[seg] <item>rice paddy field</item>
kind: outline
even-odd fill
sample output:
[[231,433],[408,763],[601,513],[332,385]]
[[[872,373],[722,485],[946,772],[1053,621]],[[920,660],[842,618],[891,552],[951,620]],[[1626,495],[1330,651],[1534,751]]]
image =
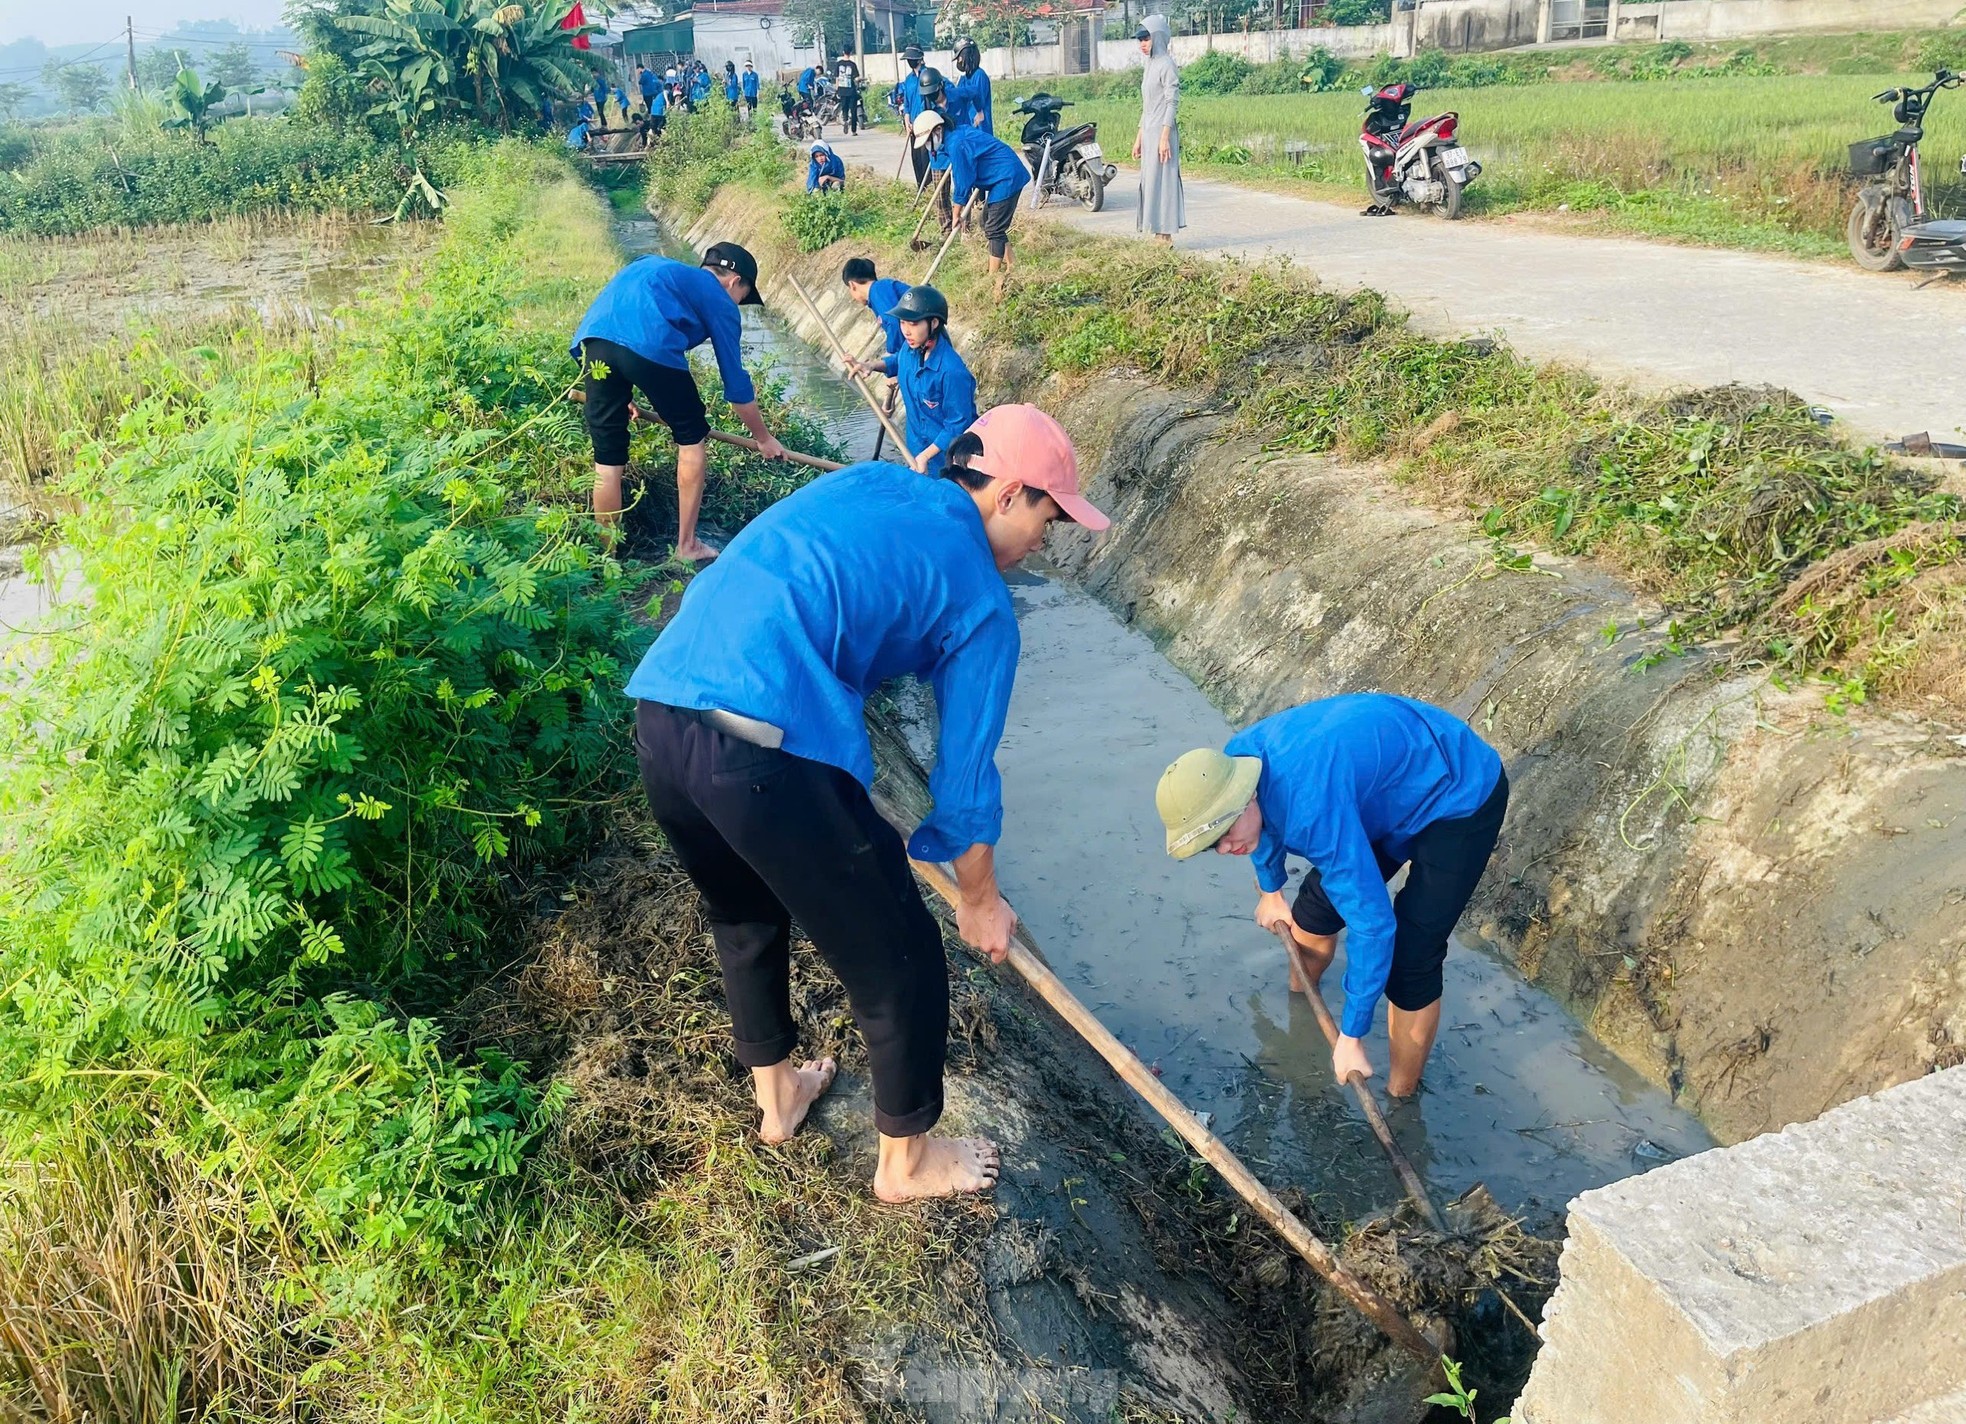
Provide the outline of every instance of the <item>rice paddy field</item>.
[[[1895,129],[1887,106],[1871,102],[1872,94],[1914,80],[1912,71],[1876,73],[1546,83],[1424,92],[1415,116],[1451,109],[1462,115],[1464,141],[1486,170],[1469,192],[1471,210],[1491,215],[1525,212],[1563,214],[1607,228],[1700,243],[1828,256],[1840,253],[1851,185],[1845,174],[1848,144]],[[1357,197],[1363,188],[1357,136],[1363,102],[1355,90],[1295,95],[1184,95],[1180,105],[1184,157],[1190,166],[1216,176],[1319,189],[1323,196]],[[1928,118],[1924,152],[1929,194],[1946,217],[1966,215],[1959,165],[1966,148],[1966,89],[1939,94]],[[1068,80],[1053,87],[1079,101],[1072,117],[1097,119],[1108,153],[1124,157],[1139,122],[1137,97],[1080,98]],[[1299,163],[1286,157],[1286,144],[1310,145]]]

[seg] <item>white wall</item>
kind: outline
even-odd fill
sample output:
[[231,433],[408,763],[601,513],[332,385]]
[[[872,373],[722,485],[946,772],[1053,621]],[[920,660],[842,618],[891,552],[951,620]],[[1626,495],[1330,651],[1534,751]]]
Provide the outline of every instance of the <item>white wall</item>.
[[782,77],[795,78],[800,69],[818,62],[816,44],[799,48],[792,43],[792,28],[784,17],[737,14],[713,14],[698,10],[694,22],[694,53],[718,76],[726,59],[736,64],[740,72],[747,58],[754,63],[766,87]]
[[1867,30],[1878,31],[1948,26],[1966,20],[1961,0],[1672,0],[1668,3],[1624,4],[1619,9],[1619,37],[1688,41],[1725,40],[1807,31]]
[[[1388,24],[1352,27],[1320,27],[1173,37],[1171,51],[1178,64],[1186,65],[1213,49],[1242,55],[1258,64],[1286,55],[1299,59],[1320,46],[1343,58],[1362,58],[1385,52],[1403,52],[1400,26]],[[983,67],[997,87],[1009,80],[1062,74],[1059,45],[1019,46],[1013,55],[1002,46],[982,51]],[[1137,42],[1130,40],[1101,40],[1098,45],[1097,67],[1103,72],[1142,67],[1143,61]],[[887,52],[873,52],[861,57],[863,71],[873,82],[894,83],[893,65]],[[955,74],[951,50],[930,50],[924,62],[939,69],[953,81]]]

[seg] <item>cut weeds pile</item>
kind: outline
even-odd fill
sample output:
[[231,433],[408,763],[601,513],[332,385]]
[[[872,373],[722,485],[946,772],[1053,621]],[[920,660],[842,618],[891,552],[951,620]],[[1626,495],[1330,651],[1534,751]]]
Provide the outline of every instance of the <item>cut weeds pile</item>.
[[[1932,475],[1844,441],[1790,392],[1732,387],[1646,398],[1572,368],[1531,364],[1492,340],[1444,341],[1416,335],[1377,293],[1333,294],[1290,264],[1214,260],[1086,235],[1026,218],[1015,233],[1016,269],[1007,300],[993,306],[978,256],[960,247],[937,274],[955,309],[957,334],[990,400],[1027,397],[1048,377],[1070,382],[1116,368],[1133,369],[1234,415],[1275,448],[1383,464],[1427,501],[1465,510],[1494,541],[1497,570],[1528,568],[1520,543],[1599,561],[1668,606],[1670,643],[1738,639],[1738,659],[1782,679],[1819,683],[1835,710],[1878,698],[1966,722],[1958,659],[1966,615],[1955,541],[1905,535],[1960,519],[1963,502]],[[925,260],[907,251],[907,189],[857,174],[858,195],[837,210],[849,231],[809,258],[810,201],[758,162],[724,163],[732,216],[784,215],[776,250],[757,232],[766,270],[832,271],[849,255],[874,255],[882,273],[911,273]],[[1854,593],[1786,601],[1782,595],[1823,560],[1866,547]],[[694,218],[701,187],[657,180],[656,193],[671,218]]]

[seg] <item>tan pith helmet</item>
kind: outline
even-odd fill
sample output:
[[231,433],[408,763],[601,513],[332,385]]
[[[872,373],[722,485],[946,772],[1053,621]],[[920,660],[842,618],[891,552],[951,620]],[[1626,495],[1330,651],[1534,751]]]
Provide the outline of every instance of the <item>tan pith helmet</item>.
[[1258,757],[1232,757],[1217,749],[1201,748],[1183,754],[1166,769],[1156,789],[1156,807],[1167,828],[1167,852],[1177,859],[1186,859],[1214,845],[1247,806],[1259,785],[1263,764]]

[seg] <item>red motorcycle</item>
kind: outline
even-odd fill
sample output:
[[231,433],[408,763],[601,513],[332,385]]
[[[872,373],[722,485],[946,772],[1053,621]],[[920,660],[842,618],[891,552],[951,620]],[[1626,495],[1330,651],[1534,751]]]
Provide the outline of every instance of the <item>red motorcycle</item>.
[[1410,121],[1411,102],[1419,87],[1401,81],[1375,90],[1368,88],[1361,91],[1368,101],[1360,140],[1364,154],[1372,205],[1365,210],[1369,215],[1389,215],[1397,203],[1434,209],[1450,220],[1461,216],[1464,189],[1482,170],[1457,140],[1458,114],[1450,111],[1415,122]]

